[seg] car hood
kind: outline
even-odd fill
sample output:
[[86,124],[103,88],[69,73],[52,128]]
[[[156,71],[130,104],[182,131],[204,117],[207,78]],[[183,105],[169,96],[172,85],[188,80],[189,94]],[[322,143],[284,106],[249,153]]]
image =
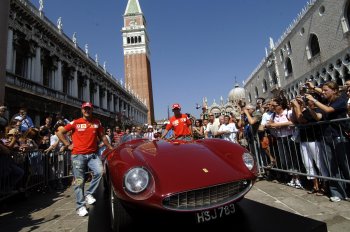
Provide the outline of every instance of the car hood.
[[[226,145],[228,143],[215,143],[207,144],[204,142],[199,143],[195,142],[186,143],[182,143],[159,141],[152,141],[154,142],[144,143],[133,150],[133,156],[144,164],[152,173],[155,180],[157,191],[163,195],[170,194],[174,192],[188,191],[190,189],[196,189],[214,185],[236,181],[243,179],[251,179],[254,175],[245,166],[242,159],[242,155],[245,150],[239,146]],[[227,147],[224,149],[216,149],[216,145],[220,147],[223,144]]]

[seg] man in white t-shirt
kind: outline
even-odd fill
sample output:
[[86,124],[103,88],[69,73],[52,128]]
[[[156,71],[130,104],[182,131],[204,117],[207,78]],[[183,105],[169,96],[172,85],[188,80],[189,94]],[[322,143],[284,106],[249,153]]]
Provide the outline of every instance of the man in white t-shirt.
[[219,126],[218,128],[218,123],[215,122],[215,117],[213,113],[210,113],[209,116],[208,122],[209,121],[204,132],[205,134],[205,138],[214,138],[217,133]]
[[236,143],[237,143],[236,136],[238,130],[235,125],[235,123],[230,123],[230,116],[226,115],[224,117],[224,123],[222,124],[221,125],[218,130],[217,135],[221,135],[221,137],[222,139]]

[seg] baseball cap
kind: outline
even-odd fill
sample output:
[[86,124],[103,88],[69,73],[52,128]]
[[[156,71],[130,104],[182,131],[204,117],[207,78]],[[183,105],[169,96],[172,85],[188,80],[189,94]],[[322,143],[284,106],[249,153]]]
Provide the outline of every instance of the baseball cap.
[[88,108],[93,108],[93,107],[92,103],[88,102],[86,102],[82,104],[81,108],[90,107]]
[[18,130],[14,128],[12,129],[8,132],[8,135],[14,135],[18,133]]
[[153,126],[149,125],[148,128],[149,129],[151,129],[152,128],[153,130]]
[[172,105],[172,109],[181,109],[181,108],[180,104],[176,103]]

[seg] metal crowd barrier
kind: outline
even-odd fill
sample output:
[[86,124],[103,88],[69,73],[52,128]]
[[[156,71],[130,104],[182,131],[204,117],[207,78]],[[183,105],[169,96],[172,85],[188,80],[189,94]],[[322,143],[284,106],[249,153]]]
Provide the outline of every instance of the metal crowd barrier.
[[[45,154],[42,150],[35,150],[37,151],[23,152],[12,152],[10,156],[0,154],[0,201],[20,192],[26,192],[33,189],[48,188],[64,188],[62,181],[67,178],[72,177],[70,152],[54,152]],[[64,182],[68,183],[69,179]]]
[[[256,157],[257,162],[260,175],[265,175],[268,170],[295,175],[305,176],[309,179],[319,178],[325,180],[350,183],[350,134],[347,128],[350,128],[350,118],[341,119],[305,124],[300,124],[293,126],[293,132],[290,136],[280,137],[273,136],[271,132],[264,133],[260,133],[252,138],[248,138],[249,149]],[[261,141],[264,135],[268,135],[269,146],[263,149]],[[325,128],[330,126],[337,135],[330,133],[325,133]],[[276,162],[274,163],[270,160],[268,152],[275,158]]]

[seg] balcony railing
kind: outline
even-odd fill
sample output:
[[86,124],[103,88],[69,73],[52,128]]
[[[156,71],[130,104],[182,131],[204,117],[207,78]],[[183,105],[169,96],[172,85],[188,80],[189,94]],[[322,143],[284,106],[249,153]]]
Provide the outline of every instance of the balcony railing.
[[[28,92],[35,95],[54,101],[62,103],[80,108],[83,101],[79,99],[62,92],[55,90],[28,79],[21,77],[11,73],[7,73],[6,78],[6,86],[15,89],[22,91]],[[110,117],[112,112],[108,110],[95,106],[93,111],[98,114]]]

